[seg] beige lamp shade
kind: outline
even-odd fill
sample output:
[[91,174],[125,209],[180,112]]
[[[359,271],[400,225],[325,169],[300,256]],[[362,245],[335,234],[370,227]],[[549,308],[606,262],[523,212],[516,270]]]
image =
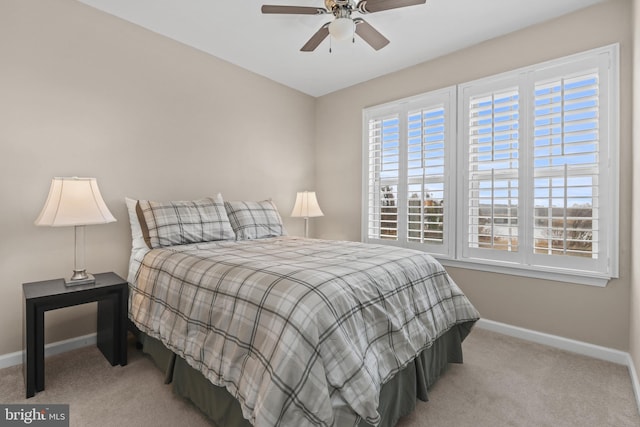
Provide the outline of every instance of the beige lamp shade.
[[84,251],[85,242],[84,233],[85,225],[102,224],[117,221],[108,209],[101,195],[95,178],[62,177],[57,177],[52,179],[48,196],[42,211],[34,223],[39,226],[51,226],[55,227],[74,226],[75,234],[75,253],[73,274],[70,279],[65,279],[65,286],[87,285],[95,283],[95,277],[87,272],[84,267],[85,256]]
[[101,195],[95,178],[61,177],[52,178],[51,186],[43,209],[34,223],[39,226],[72,226],[100,224],[115,222],[116,220],[108,209]]
[[324,215],[320,208],[316,197],[316,193],[312,191],[305,191],[301,192],[297,192],[297,195],[294,207],[291,214],[292,217],[302,217],[307,218],[324,216]]
[[308,220],[311,217],[319,217],[324,215],[319,206],[315,192],[309,191],[304,191],[302,192],[297,192],[297,195],[294,207],[291,214],[292,217],[303,217],[305,221],[305,232],[304,237],[307,238],[309,233]]

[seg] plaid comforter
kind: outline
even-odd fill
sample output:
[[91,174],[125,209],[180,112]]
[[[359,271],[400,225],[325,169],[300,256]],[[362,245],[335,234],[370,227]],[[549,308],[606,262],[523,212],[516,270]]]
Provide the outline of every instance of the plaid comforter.
[[478,313],[440,265],[428,255],[418,251],[352,242],[341,242],[282,237],[259,240],[211,242],[151,250],[145,257],[130,295],[130,317],[142,331],[160,340],[216,385],[225,387],[240,402],[244,415],[254,426],[325,426],[346,425],[334,409],[342,405],[352,408],[351,426],[361,417],[373,424],[379,423],[378,398],[381,386],[452,326],[477,320]]

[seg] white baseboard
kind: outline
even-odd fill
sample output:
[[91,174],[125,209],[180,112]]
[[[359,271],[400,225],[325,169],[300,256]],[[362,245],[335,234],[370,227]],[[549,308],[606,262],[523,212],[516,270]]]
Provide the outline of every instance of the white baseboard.
[[[62,353],[87,346],[96,344],[96,333],[86,335],[65,340],[52,343],[45,345],[45,357]],[[0,355],[0,369],[24,363],[23,362],[23,351],[16,352],[3,355]]]
[[635,365],[630,354],[628,357],[628,367],[631,378],[632,385],[639,411],[640,411],[640,378],[638,377],[638,373],[635,368]]
[[605,347],[540,332],[485,319],[480,319],[476,324],[479,328],[488,330],[521,339],[542,344],[567,351],[618,364],[627,366],[630,359],[629,353]]

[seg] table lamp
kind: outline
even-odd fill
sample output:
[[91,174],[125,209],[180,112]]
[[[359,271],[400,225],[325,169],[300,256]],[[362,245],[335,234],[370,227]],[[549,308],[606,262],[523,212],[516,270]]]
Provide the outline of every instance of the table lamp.
[[305,233],[304,237],[308,238],[308,218],[313,217],[319,217],[324,215],[320,208],[316,197],[316,193],[312,191],[304,191],[302,192],[297,192],[297,195],[294,207],[291,214],[291,217],[303,217],[305,220]]
[[94,276],[86,272],[84,265],[85,245],[84,231],[85,225],[102,224],[117,221],[108,209],[101,195],[95,178],[61,177],[54,177],[52,181],[48,196],[42,211],[35,221],[35,225],[59,227],[66,226],[75,226],[75,254],[73,276],[69,279],[65,279],[65,286],[71,286],[95,283]]

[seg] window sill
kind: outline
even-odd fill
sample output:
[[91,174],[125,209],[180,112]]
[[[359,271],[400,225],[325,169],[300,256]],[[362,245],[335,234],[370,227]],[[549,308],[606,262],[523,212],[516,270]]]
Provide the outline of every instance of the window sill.
[[532,269],[515,265],[508,265],[493,263],[487,260],[454,260],[433,255],[440,263],[446,267],[451,267],[483,271],[487,272],[525,277],[539,279],[563,282],[600,287],[606,287],[611,277],[594,273],[590,274],[576,270],[566,269],[562,269],[542,268]]

